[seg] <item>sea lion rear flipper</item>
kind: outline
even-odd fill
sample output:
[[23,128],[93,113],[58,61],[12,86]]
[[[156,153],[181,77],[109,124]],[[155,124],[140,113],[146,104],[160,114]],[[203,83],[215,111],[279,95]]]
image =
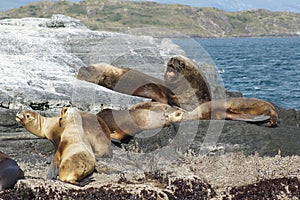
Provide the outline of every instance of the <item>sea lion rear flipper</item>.
[[235,117],[232,118],[232,120],[244,121],[249,122],[260,122],[265,121],[270,119],[270,116],[261,115],[257,115],[243,114],[235,114]]
[[114,143],[121,144],[121,141],[117,139],[113,138],[111,138],[111,142]]
[[86,177],[85,178],[78,182],[73,182],[72,184],[76,185],[80,187],[83,187],[88,184],[95,181],[93,177],[90,175]]

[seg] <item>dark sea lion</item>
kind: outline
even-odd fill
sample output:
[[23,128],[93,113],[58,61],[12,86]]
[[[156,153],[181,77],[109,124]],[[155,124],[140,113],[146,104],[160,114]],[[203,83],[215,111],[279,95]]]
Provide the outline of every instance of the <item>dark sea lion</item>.
[[[44,117],[35,112],[27,110],[23,110],[25,111],[19,112],[16,116],[16,120],[25,128],[30,132],[35,135],[41,138],[49,139],[54,145],[56,149],[60,141],[62,130],[59,124],[60,115],[53,117]],[[102,119],[93,114],[85,112],[79,112],[82,118],[82,122],[84,131],[85,132],[85,136],[92,147],[96,157],[104,157],[111,156],[110,130]]]
[[167,64],[165,71],[164,78],[166,86],[175,94],[169,94],[169,102],[186,110],[191,111],[199,105],[208,101],[211,101],[211,96],[208,84],[208,82],[203,74],[197,64],[192,61],[188,58],[180,55],[177,55],[170,58]]
[[146,130],[157,128],[162,128],[169,125],[174,122],[179,121],[183,111],[182,109],[165,104],[157,102],[142,102],[131,107],[127,110],[121,110],[105,109],[99,112],[97,115],[104,120],[112,132],[111,137],[117,140],[121,140],[130,135],[132,136],[141,131]]
[[0,191],[7,189],[12,189],[17,181],[17,180],[22,179],[24,179],[24,173],[20,168],[16,162],[7,156],[7,155],[0,151]]
[[167,95],[172,93],[164,84],[162,80],[155,78],[141,72],[132,69],[116,67],[105,63],[101,63],[99,64],[95,64],[88,66],[81,67],[78,72],[77,79],[86,81],[97,84],[118,92],[122,93],[136,96],[149,98],[154,101],[163,103],[168,104],[168,99]]
[[251,98],[231,98],[227,99],[216,100],[204,103],[200,105],[194,110],[189,112],[183,113],[181,121],[194,120],[218,120],[225,119],[245,121],[251,122],[255,122],[268,121],[267,126],[276,126],[276,124],[278,119],[278,115],[274,106],[270,103],[259,99]]
[[54,171],[58,171],[59,180],[73,184],[79,185],[79,181],[83,180],[85,178],[93,172],[95,168],[95,164],[96,160],[91,146],[85,137],[85,133],[83,127],[82,118],[79,112],[74,108],[68,108],[64,107],[61,112],[61,116],[59,120],[59,123],[63,130],[62,131],[59,144],[53,159],[53,167]]

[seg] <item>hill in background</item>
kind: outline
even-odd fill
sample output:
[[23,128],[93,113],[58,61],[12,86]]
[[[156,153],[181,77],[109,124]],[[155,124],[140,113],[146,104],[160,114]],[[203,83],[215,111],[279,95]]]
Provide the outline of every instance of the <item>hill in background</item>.
[[34,3],[4,12],[0,14],[1,18],[15,18],[32,17],[47,18],[57,13],[66,15],[80,19],[92,30],[102,30],[121,32],[127,32],[158,36],[176,36],[178,33],[191,36],[204,37],[244,37],[275,36],[293,36],[300,35],[300,14],[288,12],[273,12],[266,10],[259,10],[235,12],[227,12],[213,8],[199,8],[182,5],[161,4],[152,2],[108,1],[110,0],[87,0],[76,3],[61,1],[63,2],[42,2]]

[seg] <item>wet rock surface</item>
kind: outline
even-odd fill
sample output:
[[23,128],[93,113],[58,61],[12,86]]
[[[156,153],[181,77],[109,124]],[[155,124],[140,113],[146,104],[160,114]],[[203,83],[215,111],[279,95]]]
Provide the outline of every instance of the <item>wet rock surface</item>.
[[[122,199],[200,199],[229,199],[250,199],[252,194],[258,198],[267,196],[273,199],[299,198],[300,158],[300,111],[278,108],[279,122],[277,129],[236,121],[197,121],[177,123],[164,128],[141,132],[134,137],[130,137],[121,144],[113,145],[113,158],[99,159],[96,165],[96,172],[89,178],[93,181],[81,188],[55,180],[47,180],[46,176],[51,156],[54,152],[53,145],[49,141],[37,138],[18,125],[15,120],[15,115],[20,109],[29,108],[49,117],[58,114],[62,106],[70,105],[86,111],[95,112],[104,107],[114,107],[123,108],[146,99],[120,94],[95,85],[76,80],[75,76],[79,67],[90,63],[105,62],[124,67],[130,67],[162,79],[165,62],[172,55],[185,53],[168,39],[163,39],[106,32],[97,32],[88,30],[78,20],[62,16],[55,16],[51,19],[40,19],[0,20],[0,30],[6,33],[1,35],[0,58],[1,77],[0,86],[0,150],[16,160],[25,174],[25,179],[18,181],[14,189],[0,192],[0,199]],[[213,68],[208,68],[211,83],[216,81]],[[215,91],[224,89],[212,84]],[[239,92],[234,92],[230,95],[239,96]],[[258,191],[265,191],[264,195]]]

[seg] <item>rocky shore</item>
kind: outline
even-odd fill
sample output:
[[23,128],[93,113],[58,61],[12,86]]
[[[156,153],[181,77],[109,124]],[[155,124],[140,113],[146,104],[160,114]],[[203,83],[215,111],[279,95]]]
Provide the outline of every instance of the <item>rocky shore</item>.
[[[0,67],[1,71],[0,82],[0,150],[16,160],[25,173],[25,179],[18,181],[14,189],[0,192],[0,199],[161,199],[300,199],[300,147],[300,110],[278,108],[279,120],[278,128],[270,128],[242,122],[230,121],[194,121],[174,124],[165,128],[142,132],[121,144],[113,144],[113,157],[97,160],[96,172],[90,177],[91,183],[83,187],[79,187],[53,180],[45,180],[50,159],[54,151],[53,146],[49,141],[37,138],[18,125],[14,118],[19,109],[32,109],[46,116],[56,115],[63,106],[74,106],[85,111],[96,112],[105,107],[115,107],[122,108],[146,100],[144,99],[121,94],[75,79],[78,68],[91,63],[104,62],[118,66],[134,68],[161,79],[165,63],[169,57],[175,54],[185,54],[182,50],[169,39],[157,39],[146,36],[136,36],[116,33],[91,31],[78,20],[57,14],[50,19],[28,18],[18,19],[0,20],[0,31],[5,34],[0,34]],[[222,86],[217,85],[214,68],[206,64],[204,70],[215,94],[226,92]],[[240,95],[238,92],[230,95]]]

